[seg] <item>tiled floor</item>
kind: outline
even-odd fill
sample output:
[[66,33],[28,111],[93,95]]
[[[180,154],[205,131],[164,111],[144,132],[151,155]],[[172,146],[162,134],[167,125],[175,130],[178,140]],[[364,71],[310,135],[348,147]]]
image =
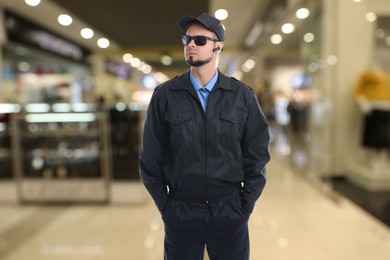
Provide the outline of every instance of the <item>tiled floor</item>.
[[340,177],[335,177],[327,180],[333,187],[334,190],[340,192],[344,196],[348,198],[371,214],[390,227],[390,191],[370,191],[366,189],[361,188],[346,178]]
[[[300,260],[304,259],[329,260],[390,260],[390,229],[357,206],[345,198],[332,197],[332,199],[287,168],[274,160],[269,165],[269,182],[250,219],[251,253],[251,260]],[[89,259],[98,260],[161,260],[163,248],[163,227],[158,213],[151,201],[141,204],[45,206],[32,205],[27,206],[0,204],[0,260],[60,260],[64,259],[81,260]]]

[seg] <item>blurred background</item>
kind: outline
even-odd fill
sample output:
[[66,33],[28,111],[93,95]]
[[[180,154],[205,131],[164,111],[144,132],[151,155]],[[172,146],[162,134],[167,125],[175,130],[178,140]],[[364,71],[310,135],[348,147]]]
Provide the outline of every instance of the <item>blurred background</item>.
[[272,160],[268,167],[269,182],[250,219],[251,259],[338,259],[343,260],[390,259],[390,2],[386,0],[205,0],[192,1],[172,0],[163,1],[92,0],[0,0],[0,259],[9,260],[63,259],[146,260],[163,259],[163,227],[159,214],[140,181],[138,173],[138,154],[146,110],[154,88],[163,82],[189,69],[183,58],[182,33],[176,23],[182,15],[198,16],[203,12],[208,12],[220,19],[226,29],[226,40],[219,64],[220,71],[246,83],[254,89],[270,125]]

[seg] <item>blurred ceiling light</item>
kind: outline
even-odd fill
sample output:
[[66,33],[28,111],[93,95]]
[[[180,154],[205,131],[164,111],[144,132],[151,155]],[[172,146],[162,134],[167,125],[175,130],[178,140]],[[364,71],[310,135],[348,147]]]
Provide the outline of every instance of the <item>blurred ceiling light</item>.
[[162,83],[168,80],[169,78],[164,74],[160,72],[156,72],[158,73],[155,73],[155,77],[158,82],[161,83]]
[[144,242],[145,249],[146,248],[153,248],[154,244],[155,244],[154,239],[150,238],[147,238]]
[[249,72],[251,70],[255,67],[256,63],[253,59],[248,59],[242,66],[242,70],[245,72]]
[[141,71],[143,66],[145,66],[145,62],[141,61],[140,61],[139,65],[137,67],[138,70]]
[[126,104],[122,102],[120,102],[116,104],[115,107],[117,111],[124,111],[126,108]]
[[30,6],[38,6],[40,4],[41,0],[25,0],[25,3]]
[[72,111],[77,112],[86,112],[91,110],[92,108],[93,110],[93,106],[92,104],[80,103],[73,103],[72,106]]
[[318,64],[313,62],[314,63],[310,63],[308,67],[308,69],[310,72],[314,72],[318,71],[319,67]]
[[241,71],[238,71],[234,72],[231,76],[239,80],[241,80],[243,76],[243,73]]
[[387,36],[385,39],[386,44],[389,46],[390,46],[390,36]]
[[105,48],[109,47],[110,43],[108,39],[104,38],[99,38],[97,42],[97,45],[101,48]]
[[27,122],[34,123],[58,122],[92,122],[96,120],[96,116],[92,113],[60,113],[62,114],[54,113],[47,113],[43,114],[39,113],[40,114],[30,114],[26,115],[25,119]]
[[372,12],[368,12],[365,17],[366,17],[366,20],[370,22],[375,22],[377,18],[376,14]]
[[375,32],[376,37],[380,38],[384,38],[386,34],[384,30],[382,29],[377,29]]
[[338,61],[338,60],[337,56],[333,55],[331,55],[327,57],[327,63],[330,65],[335,65]]
[[294,32],[295,28],[296,27],[292,24],[290,23],[287,23],[283,24],[281,28],[282,32],[286,34],[290,34],[290,33]]
[[353,0],[353,2],[360,3],[358,2],[362,2],[362,0]]
[[314,41],[315,37],[316,36],[312,33],[307,33],[303,36],[303,40],[308,43],[310,43]]
[[249,72],[251,70],[247,68],[246,68],[244,63],[242,66],[242,70],[245,72]]
[[145,74],[148,74],[152,72],[152,67],[150,65],[146,64],[142,67],[141,71]]
[[270,39],[271,43],[275,44],[279,44],[283,41],[283,37],[279,34],[275,34],[271,36]]
[[88,28],[83,28],[80,32],[81,36],[85,39],[91,39],[94,35],[94,33],[92,29]]
[[20,105],[16,104],[11,104],[3,103],[5,104],[0,104],[0,111],[2,111],[2,113],[15,113],[20,111],[21,109]]
[[159,222],[154,220],[154,222],[153,220],[150,224],[150,228],[152,231],[156,231],[160,229],[161,225]]
[[70,112],[71,110],[71,105],[67,103],[56,103],[52,105],[52,108],[54,112]]
[[130,65],[133,67],[138,67],[141,63],[141,62],[139,58],[133,58],[132,60],[131,58]]
[[140,65],[137,68],[137,69],[145,74],[147,74],[151,73],[152,69],[153,68],[149,65],[142,61],[141,63],[140,61]]
[[171,65],[173,61],[172,57],[166,54],[165,54],[161,56],[160,61],[163,65],[167,66]]
[[29,71],[31,67],[29,63],[27,62],[20,62],[18,65],[18,69],[23,72],[25,72]]
[[296,17],[299,19],[305,19],[310,15],[310,11],[306,8],[301,8],[297,10],[296,13]]
[[125,53],[122,57],[123,61],[126,63],[130,63],[133,57],[133,55],[129,53]]
[[34,103],[32,104],[28,104],[25,106],[25,110],[30,113],[46,113],[50,111],[50,105],[48,104],[38,103]]
[[220,21],[227,19],[228,15],[228,11],[224,9],[219,9],[215,12],[215,16],[218,20],[222,20]]
[[[140,105],[150,104],[149,103],[151,98],[153,94],[153,91],[149,90],[143,90],[141,91],[133,91],[132,95],[131,93],[131,98],[135,101]],[[134,105],[131,107],[135,108]]]
[[61,25],[65,26],[69,26],[72,22],[73,21],[71,16],[70,16],[66,14],[62,14],[58,16],[58,21]]

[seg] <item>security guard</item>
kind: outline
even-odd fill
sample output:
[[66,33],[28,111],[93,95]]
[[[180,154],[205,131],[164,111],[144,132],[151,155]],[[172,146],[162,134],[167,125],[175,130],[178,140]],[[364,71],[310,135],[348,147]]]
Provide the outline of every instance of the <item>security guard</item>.
[[204,12],[199,17],[185,16],[180,19],[178,25],[185,33],[182,39],[185,59],[191,68],[187,72],[164,83],[157,87],[151,99],[144,128],[143,144],[140,156],[140,175],[147,189],[161,213],[165,229],[164,260],[203,260],[205,247],[211,260],[244,260],[249,259],[248,219],[266,183],[266,164],[270,161],[269,148],[269,132],[268,125],[253,91],[245,84],[220,72],[217,67],[219,56],[224,46],[224,29],[219,20]]

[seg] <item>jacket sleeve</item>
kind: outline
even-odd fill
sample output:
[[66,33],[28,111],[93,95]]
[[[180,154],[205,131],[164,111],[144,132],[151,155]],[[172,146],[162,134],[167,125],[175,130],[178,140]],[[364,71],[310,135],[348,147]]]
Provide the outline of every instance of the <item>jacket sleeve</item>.
[[162,212],[168,201],[167,187],[165,181],[163,167],[165,150],[164,137],[163,107],[157,96],[155,91],[153,95],[147,111],[146,122],[145,120],[144,129],[139,161],[140,176],[146,188],[150,194],[160,212]]
[[245,167],[245,175],[244,184],[242,190],[242,198],[245,205],[245,209],[249,212],[252,212],[256,202],[263,190],[266,182],[266,164],[270,161],[269,144],[270,138],[268,124],[256,98],[255,94],[253,93],[251,98],[247,120],[244,128],[243,137],[241,143],[242,150]]

